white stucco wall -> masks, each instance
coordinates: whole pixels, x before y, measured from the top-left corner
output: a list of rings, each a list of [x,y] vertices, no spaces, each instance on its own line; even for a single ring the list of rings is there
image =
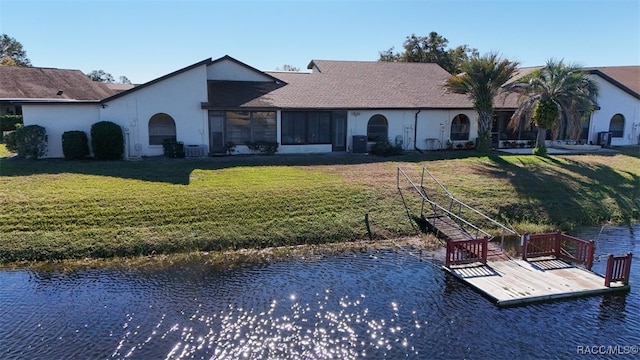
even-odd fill
[[[222,60],[213,64],[212,64],[207,67],[207,79],[212,80],[246,81],[272,81],[272,79],[251,69],[230,60]]]
[[[100,107],[96,104],[77,104],[35,105],[23,104],[22,106],[24,125],[39,125],[45,127],[48,138],[48,147],[47,154],[43,157],[54,158],[60,158],[64,157],[62,149],[62,134],[67,131],[84,131],[89,139],[90,143],[90,133],[91,125],[100,121]]]
[[[608,132],[611,119],[614,115],[619,114],[623,115],[625,120],[623,138],[615,137],[611,139],[611,145],[617,146],[638,144],[640,133],[640,100],[634,97],[607,81],[598,76],[592,76],[598,82],[599,88],[598,104],[601,109],[595,111],[592,116],[589,136],[589,140],[596,144],[599,132]]]
[[[129,141],[126,145],[125,155],[134,156],[153,156],[162,155],[163,150],[161,145],[149,145],[148,123],[152,116],[159,113],[166,113],[172,117],[176,125],[176,135],[177,141],[182,141],[186,145],[208,145],[208,116],[206,110],[201,109],[201,103],[207,101],[207,71],[206,64],[137,90],[105,103],[106,107],[100,110],[101,120],[111,121],[121,125],[128,131],[127,137]]]
[[[367,135],[367,125],[370,118],[378,114],[385,116],[388,122],[388,136],[391,144],[396,144],[396,139],[402,141],[402,145],[405,150],[414,150],[414,136],[415,140],[415,146],[421,150],[436,150],[446,148],[446,141],[450,138],[451,122],[456,115],[463,114],[470,118],[470,131],[469,140],[475,141],[478,129],[476,112],[468,109],[454,109],[450,110],[421,110],[418,114],[418,110],[356,110],[348,112],[347,137],[348,150],[352,150],[352,135]],[[417,114],[417,131],[415,128]],[[458,141],[462,144],[467,141]]]

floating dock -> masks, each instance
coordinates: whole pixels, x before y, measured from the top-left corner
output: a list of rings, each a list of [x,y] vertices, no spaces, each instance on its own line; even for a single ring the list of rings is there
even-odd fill
[[[444,269],[500,306],[511,306],[570,298],[598,295],[629,290],[629,278],[631,259],[631,254],[617,257],[611,256],[607,259],[607,274],[602,276],[589,270],[593,261],[594,243],[569,236],[561,232],[531,235],[524,239],[522,259],[515,259],[500,251],[494,243],[485,238],[472,238],[465,240],[452,229],[449,220],[438,219],[435,227],[441,236],[453,235],[456,240],[447,237],[446,259]]]
[[[629,285],[621,282],[611,283],[609,287],[605,286],[605,278],[597,274],[582,268],[574,266],[562,260],[550,258],[524,260],[516,259],[489,261],[485,264],[480,263],[463,265],[454,265],[442,267],[451,274],[500,306],[511,306],[569,298],[598,295],[629,290]]]
[[[618,292],[629,291],[630,287],[629,282],[632,254],[617,256],[609,255],[607,259],[606,274],[602,276],[591,271],[594,258],[595,246],[594,241],[587,241],[559,232],[540,234],[520,234],[457,199],[423,166],[420,185],[415,184],[399,167],[397,173],[397,188],[402,193],[401,180],[406,180],[422,200],[420,216],[428,230],[446,241],[445,270],[493,301],[499,306],[509,306]],[[472,218],[487,222],[493,227],[501,228],[503,241],[505,232],[520,237],[522,248],[522,259],[515,259],[504,253],[502,248],[491,241],[493,236],[468,219]],[[439,187],[450,204],[448,209],[430,199],[424,185],[425,174],[429,176]],[[424,216],[425,207],[431,210],[431,214]]]

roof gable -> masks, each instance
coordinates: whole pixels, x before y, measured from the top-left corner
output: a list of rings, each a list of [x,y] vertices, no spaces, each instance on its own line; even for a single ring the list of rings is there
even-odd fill
[[[207,80],[228,81],[275,82],[279,82],[280,80],[262,71],[256,69],[229,56],[225,54],[225,56],[209,63],[207,67]]]
[[[134,87],[126,91],[121,92],[115,95],[109,97],[102,100],[102,102],[107,102],[129,94],[142,89],[160,82],[188,71],[201,66],[210,64],[213,61],[209,58],[175,71],[163,76],[142,84]]]

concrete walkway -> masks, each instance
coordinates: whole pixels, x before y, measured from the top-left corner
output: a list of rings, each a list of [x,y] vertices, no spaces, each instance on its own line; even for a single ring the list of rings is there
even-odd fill
[[[560,154],[582,154],[586,153],[603,154],[608,154],[617,153],[617,151],[613,149],[605,148],[601,148],[594,150],[572,150],[550,147],[547,148],[547,153],[551,155]],[[533,148],[502,148],[495,150],[512,154],[529,154],[529,155],[533,153]]]

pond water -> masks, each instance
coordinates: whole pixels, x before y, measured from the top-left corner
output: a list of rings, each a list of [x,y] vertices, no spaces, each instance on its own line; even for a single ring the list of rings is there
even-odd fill
[[[601,296],[512,308],[500,309],[441,270],[442,263],[429,254],[410,248],[350,251],[335,255],[245,264],[224,268],[193,259],[160,268],[119,266],[71,271],[4,270],[0,272],[0,359],[234,359],[238,358],[261,359],[285,358],[302,359],[400,358],[423,359],[483,359],[566,358],[579,356],[580,349],[596,346],[619,346],[621,351],[634,349],[623,347],[640,346],[640,259],[636,258],[632,268],[632,289],[628,294]],[[640,224],[630,227],[608,227],[584,230],[574,235],[598,241],[596,254],[640,252],[640,228]],[[594,271],[604,273],[604,257],[594,264]]]

